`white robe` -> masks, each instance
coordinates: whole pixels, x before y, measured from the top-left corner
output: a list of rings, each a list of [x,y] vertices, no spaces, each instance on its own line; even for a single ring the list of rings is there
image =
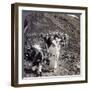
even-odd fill
[[[49,59],[50,61],[50,68],[52,68],[56,69],[57,68],[57,64],[59,59],[60,53],[60,46],[58,41],[57,43],[54,39],[52,42],[54,45],[55,46],[51,45],[49,48],[49,51],[50,55]]]

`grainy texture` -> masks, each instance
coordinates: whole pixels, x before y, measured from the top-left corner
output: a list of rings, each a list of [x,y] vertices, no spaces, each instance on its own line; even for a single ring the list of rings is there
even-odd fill
[[[23,38],[24,44],[24,59],[23,57],[24,63],[23,62],[24,70],[24,77],[45,76],[50,76],[73,75],[79,75],[80,73],[80,14],[60,13],[56,12],[54,13],[50,12],[46,12],[30,11],[23,11],[23,26],[24,40]],[[43,37],[46,37],[48,34],[48,37],[54,37],[56,35],[61,39],[60,44],[61,50],[60,48],[60,53],[58,63],[57,72],[53,72],[50,68],[50,63],[48,50],[46,47],[46,43]],[[45,57],[42,60],[42,75],[37,75],[38,72],[36,70],[37,66],[33,65],[33,58],[35,57],[30,57],[31,53],[31,47],[36,44],[40,45],[40,46],[42,50],[43,57]],[[44,62],[44,59],[45,59],[46,62]],[[47,59],[49,60],[46,60]]]

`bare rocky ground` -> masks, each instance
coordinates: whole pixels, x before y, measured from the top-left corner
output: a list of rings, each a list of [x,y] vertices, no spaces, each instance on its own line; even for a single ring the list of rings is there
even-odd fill
[[[49,66],[46,66],[47,71],[42,73],[43,76],[56,76],[60,75],[58,76],[71,75],[79,75],[80,73],[80,18],[79,14],[72,14],[76,16],[77,17],[70,16],[70,14],[51,13],[45,12],[38,12],[30,11],[30,13],[25,17],[24,24],[24,28],[27,24],[28,25],[28,29],[25,31],[24,36],[24,46],[25,52],[27,52],[27,48],[31,45],[35,43],[43,43],[43,40],[42,41],[39,37],[39,35],[42,33],[46,35],[47,33],[51,33],[56,32],[60,33],[60,35],[60,36],[63,40],[63,36],[64,35],[67,34],[68,35],[68,39],[66,36],[66,41],[62,40],[62,48],[60,53],[60,57],[58,61],[58,66],[57,71],[58,72],[54,73],[50,71],[48,71]],[[26,76],[28,77],[33,76],[32,73],[27,74],[27,72],[26,74],[24,70],[25,78]],[[63,46],[63,43],[67,43],[65,44]],[[26,67],[25,65],[24,69]],[[63,34],[62,36],[61,34]],[[43,45],[45,44],[41,44]],[[25,62],[26,64],[26,61]]]

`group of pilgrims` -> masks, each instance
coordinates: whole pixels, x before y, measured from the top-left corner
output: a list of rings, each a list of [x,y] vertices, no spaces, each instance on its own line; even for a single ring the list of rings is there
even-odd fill
[[[27,52],[25,54],[24,52],[24,57],[27,62],[28,60],[29,65],[28,63],[28,68],[29,68],[28,70],[25,66],[24,69],[25,72],[31,74],[29,73],[33,73],[35,77],[36,76],[43,76],[43,72],[45,71],[44,67],[45,65],[47,66],[48,64],[48,68],[47,71],[52,72],[55,74],[56,72],[57,74],[58,62],[58,61],[60,58],[61,45],[62,39],[58,34],[55,34],[51,36],[49,34],[43,35],[45,36],[41,35],[41,38],[44,40],[46,48],[45,47],[46,53],[48,55],[45,55],[43,50],[41,46],[39,45],[41,44],[35,43],[29,46],[31,47],[27,48]],[[63,38],[66,39],[66,36]]]

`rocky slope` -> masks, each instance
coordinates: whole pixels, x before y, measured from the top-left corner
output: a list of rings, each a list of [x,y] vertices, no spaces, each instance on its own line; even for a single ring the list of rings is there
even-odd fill
[[[65,42],[67,42],[69,43],[63,46],[62,47],[59,63],[57,64],[59,64],[58,71],[57,75],[73,75],[80,74],[80,15],[76,14],[71,14],[59,13],[55,12],[57,13],[43,12],[38,12],[30,11],[30,14],[27,15],[24,21],[24,29],[27,25],[28,28],[25,30],[24,35],[24,42],[27,42],[28,44],[27,46],[31,44],[35,35],[36,35],[37,38],[37,35],[42,33],[45,34],[55,32],[59,32],[61,36],[63,39],[63,35],[61,35],[61,34],[65,34],[70,38]],[[37,41],[38,41],[38,39],[34,39]]]

